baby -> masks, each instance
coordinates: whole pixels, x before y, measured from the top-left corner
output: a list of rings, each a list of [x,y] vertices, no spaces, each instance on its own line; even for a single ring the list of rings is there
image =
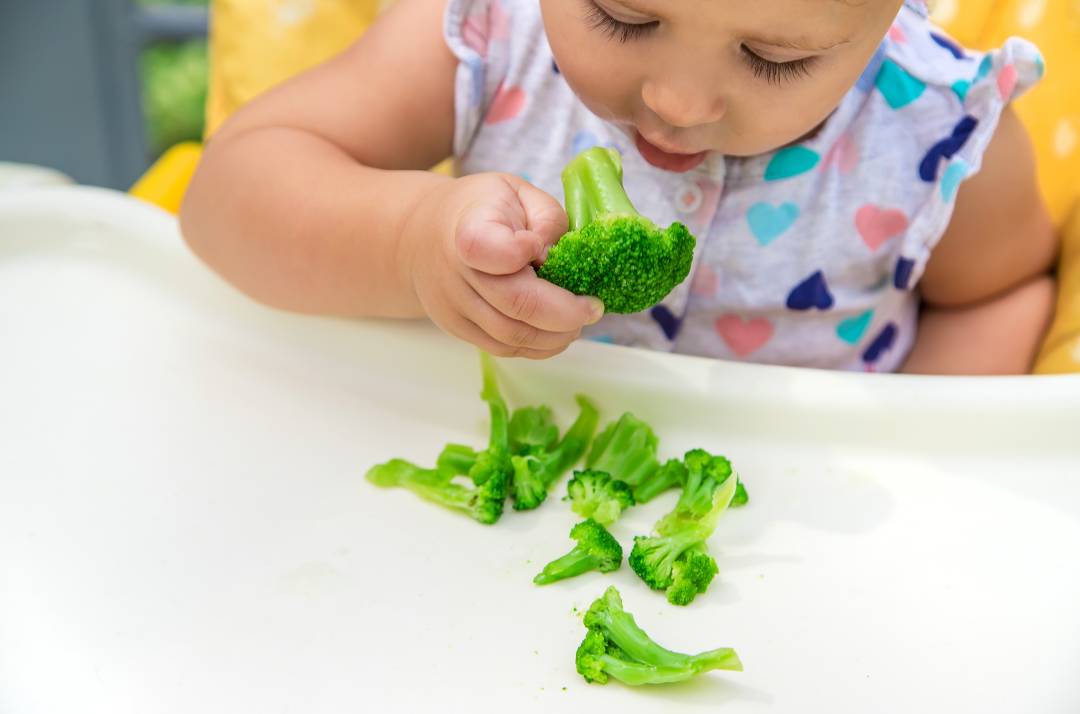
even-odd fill
[[[193,250],[227,279],[258,300],[287,310],[348,316],[429,317],[446,331],[495,355],[543,358],[558,354],[578,337],[717,358],[836,369],[948,374],[1026,373],[1053,311],[1054,283],[1047,273],[1057,249],[1054,229],[1039,194],[1030,139],[1008,104],[1042,77],[1043,60],[1033,46],[1016,38],[986,56],[966,51],[928,22],[925,4],[879,0],[400,0],[350,50],[245,105],[210,141],[181,211],[182,230]],[[626,191],[639,211],[661,225],[682,221],[698,239],[689,279],[645,313],[605,315],[600,300],[571,293],[536,277],[535,269],[567,229],[559,171],[579,151],[599,144],[622,154]],[[460,178],[425,171],[452,155]]]

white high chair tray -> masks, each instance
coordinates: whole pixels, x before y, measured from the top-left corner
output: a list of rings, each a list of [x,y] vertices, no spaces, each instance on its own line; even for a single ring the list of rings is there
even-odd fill
[[[611,575],[592,574],[542,588],[530,582],[545,563],[572,548],[564,482],[534,513],[512,512],[491,528],[362,478],[369,466],[399,456],[430,466],[445,442],[486,443],[477,353],[424,322],[354,321],[281,314],[237,293],[188,253],[172,217],[126,196],[89,188],[39,188],[0,192],[0,710],[6,714],[396,712],[671,711],[721,705],[729,712],[1037,712],[1080,711],[1080,376],[952,379],[847,374],[727,363],[582,343],[549,362],[499,361],[509,405],[550,404],[564,429],[576,414],[575,392],[593,396],[606,421],[629,409],[656,427],[663,459],[699,446],[729,456],[749,489],[750,505],[728,513],[710,543],[721,573],[708,592],[687,608],[674,608],[626,567]],[[637,687],[588,685],[574,670],[574,653],[585,632],[579,614],[611,584],[621,589],[627,608],[658,643],[688,654],[725,645],[737,649],[746,671],[714,672],[680,685]],[[611,530],[627,548],[675,503],[673,492],[628,512]]]

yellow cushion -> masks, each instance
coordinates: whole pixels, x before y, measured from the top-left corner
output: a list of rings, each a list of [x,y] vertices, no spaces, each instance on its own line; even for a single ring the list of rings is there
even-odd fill
[[[1056,317],[1036,362],[1034,374],[1048,374],[1080,372],[1080,209],[1077,209],[1063,231],[1063,249],[1058,271],[1059,293]]]
[[[393,0],[212,0],[211,61],[210,93],[207,110],[207,135],[213,133],[230,113],[272,86],[341,52],[367,29],[377,16]]]
[[[183,195],[196,167],[201,154],[201,145],[195,142],[184,142],[174,146],[164,153],[130,190],[130,194],[138,198],[145,200],[173,213],[178,213]]]

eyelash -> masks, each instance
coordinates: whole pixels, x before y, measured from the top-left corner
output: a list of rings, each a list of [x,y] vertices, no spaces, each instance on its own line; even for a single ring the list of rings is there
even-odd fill
[[[740,47],[741,54],[749,66],[755,78],[764,77],[769,84],[775,83],[779,87],[784,79],[792,81],[808,76],[812,67],[818,58],[813,56],[780,63],[767,60],[754,53],[744,45]]]
[[[656,21],[645,23],[626,23],[618,20],[607,13],[604,9],[594,2],[589,2],[588,21],[592,30],[600,30],[610,39],[617,39],[621,45],[637,39],[647,34],[660,24]]]

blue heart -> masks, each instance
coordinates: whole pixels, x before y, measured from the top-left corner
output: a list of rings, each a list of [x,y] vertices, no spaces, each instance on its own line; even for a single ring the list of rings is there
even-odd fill
[[[615,344],[614,339],[609,335],[599,335],[587,338],[591,341],[606,344]]]
[[[956,159],[950,164],[941,180],[941,189],[942,195],[946,202],[952,201],[960,184],[967,175],[970,167],[966,162],[961,159]]]
[[[875,84],[882,94],[892,109],[898,109],[916,100],[926,90],[926,84],[908,73],[890,60],[886,59],[883,63],[875,79]]]
[[[561,74],[561,72],[555,60],[553,58],[552,63],[552,68],[555,74]]]
[[[915,265],[915,261],[902,256],[898,258],[893,281],[895,287],[899,290],[908,290],[909,284]]]
[[[951,136],[935,144],[926,155],[920,164],[919,170],[920,178],[926,182],[932,182],[936,179],[941,158],[950,159],[965,145],[978,124],[978,120],[971,116],[965,116],[953,129]]]
[[[674,340],[681,326],[681,319],[677,318],[669,309],[662,305],[655,305],[650,312],[651,316],[660,326],[668,340]]]
[[[821,157],[817,152],[800,146],[796,146],[781,150],[775,154],[767,166],[764,177],[765,181],[773,181],[791,177],[810,171],[817,165]]]
[[[755,237],[762,246],[767,245],[790,228],[801,213],[796,203],[790,201],[777,206],[764,202],[757,203],[750,207],[747,214],[747,219],[751,230]]]
[[[968,59],[963,49],[948,37],[932,32],[931,37],[935,43],[947,50],[957,59]]]
[[[873,88],[875,83],[875,79],[886,57],[886,50],[883,42],[878,48],[856,83],[856,88],[863,93],[869,93]]]
[[[600,145],[600,139],[592,132],[587,130],[583,130],[575,134],[572,141],[572,152],[575,156],[585,150]]]
[[[829,290],[823,273],[819,270],[795,287],[788,295],[786,304],[789,309],[799,311],[804,311],[814,308],[821,310],[827,310],[833,306],[834,300]]]
[[[971,86],[971,82],[964,80],[958,80],[950,87],[962,103],[966,100],[966,96]]]
[[[863,361],[868,364],[874,364],[880,359],[882,355],[894,345],[898,332],[898,328],[894,323],[889,322],[867,348],[864,352],[862,356]]]
[[[596,146],[601,146],[618,149],[612,142],[602,143],[599,137],[589,130],[582,130],[575,134],[572,141],[572,151],[575,156],[583,151]]]
[[[840,339],[850,344],[855,344],[861,339],[871,322],[874,310],[870,310],[858,316],[846,319],[840,322],[837,328],[837,334]]]

